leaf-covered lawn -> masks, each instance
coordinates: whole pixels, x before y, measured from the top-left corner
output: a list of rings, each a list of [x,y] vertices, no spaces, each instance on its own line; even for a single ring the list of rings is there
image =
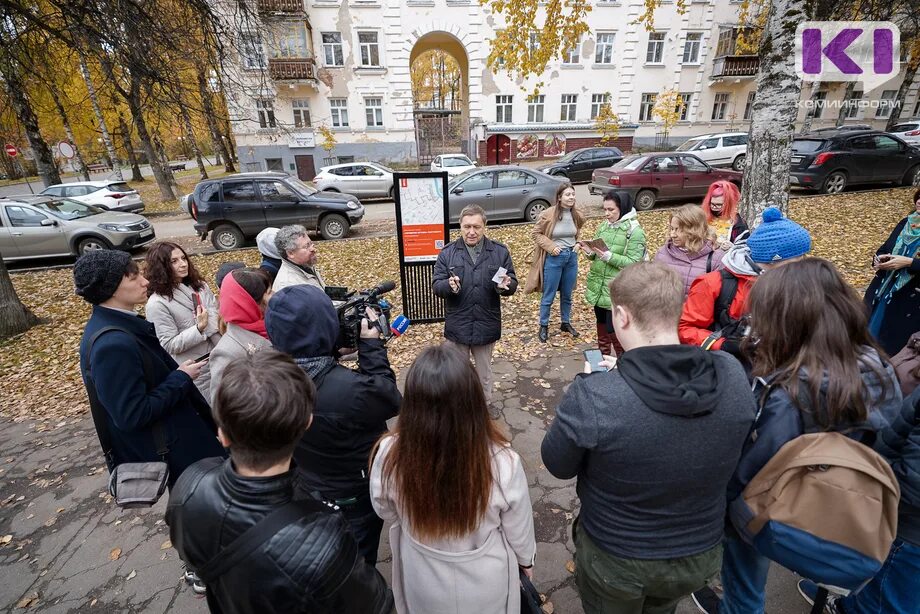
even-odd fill
[[[87,412],[86,396],[79,373],[78,344],[91,308],[74,294],[71,269],[12,275],[21,300],[47,322],[14,339],[0,343],[0,415],[17,420],[36,420],[41,431]],[[911,189],[900,189],[888,191],[794,200],[791,205],[791,217],[811,230],[814,244],[813,254],[834,261],[852,285],[861,290],[872,280],[871,256],[909,209]],[[573,311],[573,324],[583,335],[576,341],[558,332],[557,302],[552,319],[550,343],[543,345],[536,340],[539,295],[518,293],[503,302],[503,338],[496,346],[496,356],[518,363],[537,357],[575,350],[580,342],[594,341],[594,313],[581,299],[588,268],[583,260],[579,270],[578,300]],[[317,241],[320,265],[327,283],[355,288],[368,288],[385,279],[399,280],[396,237],[385,237],[333,242]],[[390,341],[390,358],[397,370],[407,367],[421,348],[440,339],[443,324],[413,325],[404,337]],[[490,237],[508,244],[522,285],[526,269],[525,258],[533,246],[529,225],[491,229]],[[195,257],[195,262],[213,286],[214,273],[222,262],[240,259],[256,267],[261,257],[254,249],[239,252]],[[664,242],[668,219],[667,209],[638,214],[649,238],[649,248],[652,255]],[[399,288],[386,297],[394,304],[394,315],[402,312]],[[591,235],[601,220],[589,220],[586,235]]]

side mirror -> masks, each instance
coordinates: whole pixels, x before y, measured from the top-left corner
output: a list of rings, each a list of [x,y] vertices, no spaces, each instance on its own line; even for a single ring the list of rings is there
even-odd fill
[[[707,167],[707,168],[706,172],[708,173],[712,173],[713,171],[714,170],[710,167]]]
[[[451,193],[453,194],[457,194],[458,195],[463,193],[464,189],[461,187],[457,187],[453,189]]]
[[[57,225],[57,221],[53,220],[46,218],[45,218],[40,221],[40,225],[44,227],[48,227],[55,226]]]

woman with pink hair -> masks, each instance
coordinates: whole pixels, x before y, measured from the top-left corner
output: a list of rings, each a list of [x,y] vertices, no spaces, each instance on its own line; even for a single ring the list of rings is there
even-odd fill
[[[716,245],[727,251],[741,234],[748,230],[748,226],[738,213],[738,204],[740,200],[740,190],[734,183],[724,180],[720,180],[712,183],[702,203],[702,208],[706,216],[709,227],[716,235]]]

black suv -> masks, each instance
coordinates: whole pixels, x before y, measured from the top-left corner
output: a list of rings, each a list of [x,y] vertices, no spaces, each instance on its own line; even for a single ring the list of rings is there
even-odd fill
[[[572,182],[580,182],[591,181],[594,169],[610,167],[623,159],[624,155],[622,151],[615,147],[592,147],[574,150],[552,163],[537,167],[537,169],[550,175],[567,178]]]
[[[849,185],[892,182],[904,185],[915,185],[920,179],[920,150],[889,134],[876,130],[870,131],[821,131],[795,137],[792,146],[790,185],[820,191],[830,194],[840,193]]]
[[[349,227],[361,221],[366,210],[355,196],[328,192],[320,192],[296,178],[281,172],[243,173],[198,183],[188,202],[188,210],[195,221],[194,227],[203,240],[210,231],[214,248],[221,250],[238,248],[266,227],[279,227],[291,224],[302,224],[309,231],[318,230],[325,239],[336,239],[346,237]]]

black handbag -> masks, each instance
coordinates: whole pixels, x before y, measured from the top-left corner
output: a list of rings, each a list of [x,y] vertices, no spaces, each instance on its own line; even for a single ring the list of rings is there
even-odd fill
[[[113,331],[120,331],[130,335],[136,340],[135,336],[127,330],[119,327],[109,326],[98,330],[90,339],[87,351],[87,374],[86,385],[92,417],[110,475],[108,490],[115,500],[116,504],[125,509],[153,506],[166,490],[169,476],[167,457],[169,451],[162,423],[158,421],[151,428],[160,461],[117,464],[112,450],[111,437],[106,418],[106,413],[99,400],[92,377],[92,366],[89,362],[94,342],[105,333]],[[148,352],[138,343],[141,357],[145,383],[148,391],[154,387],[152,366]]]
[[[519,574],[521,586],[521,606],[520,610],[521,614],[542,614],[540,597],[538,592],[530,580],[521,568],[519,568]]]

